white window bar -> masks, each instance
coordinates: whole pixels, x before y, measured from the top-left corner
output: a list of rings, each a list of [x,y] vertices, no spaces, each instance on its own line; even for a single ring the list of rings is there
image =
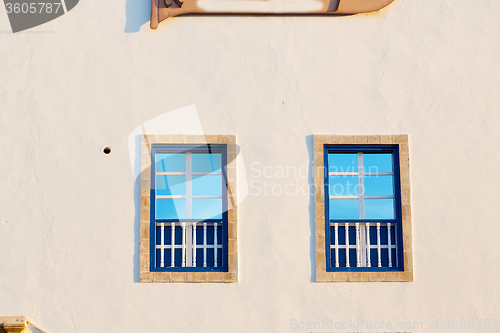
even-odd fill
[[[164,223],[161,223],[161,240],[160,261],[160,267],[164,267],[164,253],[165,249],[164,238]]]
[[[363,196],[363,199],[394,199],[394,195],[376,195],[370,196],[352,195],[332,195],[328,197],[331,199],[359,199]],[[164,196],[170,198],[173,196]],[[183,198],[182,196],[178,196],[179,198]],[[160,198],[160,196],[157,197]],[[220,197],[221,196],[217,197],[220,198]],[[208,197],[211,198],[213,197]]]
[[[182,223],[182,262],[181,267],[186,267],[186,223]]]
[[[369,233],[370,223],[367,223],[366,226],[366,235],[367,253],[367,257],[366,264],[367,262],[367,267],[371,267],[371,255],[370,251],[371,247],[370,242],[370,235]]]
[[[183,172],[156,172],[156,175],[159,176],[175,176],[184,175],[187,173]]]
[[[204,232],[203,237],[203,255],[204,259],[203,260],[203,267],[207,267],[207,223],[204,223],[203,232]]]
[[[338,241],[338,223],[335,223],[335,266],[338,267],[339,267],[339,257],[338,248],[339,250]]]
[[[186,172],[156,172],[156,175],[161,176],[161,175],[166,176],[173,176],[186,175]],[[222,173],[220,172],[191,172],[192,175],[222,175]]]
[[[391,234],[391,223],[388,223],[387,226],[388,245],[388,253],[389,263],[389,267],[392,267],[392,257]]]
[[[217,267],[219,258],[218,259],[217,250],[223,248],[223,244],[218,241],[218,235],[217,226],[222,224],[219,222],[203,222],[203,244],[196,244],[197,234],[196,226],[198,225],[198,222],[170,222],[171,234],[171,241],[169,245],[163,244],[156,245],[156,249],[171,249],[171,267],[175,267],[175,249],[181,249],[183,256],[184,267],[196,267],[197,259],[196,249],[203,249],[203,267],[207,267],[207,249],[214,249],[214,259],[215,263],[214,267]],[[175,227],[179,225],[182,229],[182,244],[178,245],[175,244]],[[207,233],[208,227],[214,227],[214,245],[207,244]],[[155,227],[160,227],[163,225],[167,224],[163,222],[158,222]]]
[[[171,267],[175,267],[175,223],[171,223]]]
[[[214,223],[214,267],[218,267],[217,252],[217,247],[218,249],[217,242],[218,244],[217,235],[217,223]]]
[[[196,233],[196,222],[194,222],[192,227],[193,231],[193,239],[192,243],[193,258],[193,262],[192,266],[195,267],[196,267]]]
[[[327,173],[331,176],[357,176],[358,174],[358,172],[329,172]],[[364,172],[365,176],[389,176],[394,174],[391,172]],[[168,173],[169,175],[174,173]],[[184,173],[179,173],[182,174]]]
[[[156,199],[188,199],[188,196],[180,195],[158,195],[157,194]],[[190,199],[221,199],[222,197],[223,196],[216,195],[212,196],[208,195],[191,195]]]
[[[381,262],[381,252],[380,235],[380,223],[377,223],[377,243],[378,263],[378,267],[382,267]]]
[[[356,259],[357,257],[356,267],[361,267],[361,250],[360,245],[361,247],[360,232],[360,228],[359,223],[357,223],[355,224],[356,232]]]
[[[390,251],[396,248],[396,244],[392,244],[392,240],[387,243],[389,244],[381,244],[381,236],[380,227],[383,226],[394,227],[395,223],[376,223],[377,237],[377,244],[371,244],[370,237],[370,229],[371,223],[356,222],[352,223],[356,230],[356,244],[350,244],[348,232],[346,232],[346,241],[344,245],[340,245],[338,242],[338,227],[339,223],[337,222],[330,223],[330,227],[334,227],[334,232],[335,244],[330,244],[330,250],[335,250],[335,267],[340,267],[338,254],[341,249],[346,251],[346,267],[349,267],[352,260],[349,255],[349,249],[356,249],[356,267],[372,267],[371,258],[371,250],[373,249],[377,250],[378,256],[378,267],[392,267],[394,266],[391,261],[392,255],[388,262],[383,266],[381,258],[382,251]],[[345,223],[347,231],[349,227],[349,223]]]
[[[349,223],[345,223],[345,234],[346,252],[346,267],[350,267],[349,256],[349,235],[348,231],[349,229]]]
[[[193,241],[192,236],[192,231],[193,227],[191,223],[187,224],[186,225],[186,267],[192,267],[193,265],[193,249],[192,245]]]

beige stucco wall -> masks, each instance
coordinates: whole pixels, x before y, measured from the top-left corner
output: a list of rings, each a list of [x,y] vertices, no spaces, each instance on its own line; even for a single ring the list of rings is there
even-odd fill
[[[101,1],[82,0],[76,8],[61,18],[25,33],[12,35],[4,9],[0,8],[0,315],[24,315],[48,332],[294,332],[292,323],[332,320],[337,323],[352,320],[422,322],[424,329],[403,331],[443,332],[445,319],[498,319],[499,309],[500,226],[498,222],[500,118],[500,5],[498,1],[435,0],[420,1],[398,0],[379,13],[346,17],[291,17],[251,16],[177,17],[161,24],[155,32],[148,28],[149,0]],[[204,132],[236,134],[245,162],[249,182],[248,195],[238,207],[239,282],[234,284],[139,284],[139,230],[134,179],[129,160],[128,136],[134,128],[162,113],[195,103]],[[314,202],[306,187],[314,182],[312,172],[280,177],[280,167],[310,171],[313,154],[313,134],[408,134],[410,138],[414,275],[412,283],[315,283]],[[439,320],[441,331],[427,329],[429,321]],[[104,145],[113,148],[110,156],[102,153]],[[272,195],[287,186],[288,194]]]

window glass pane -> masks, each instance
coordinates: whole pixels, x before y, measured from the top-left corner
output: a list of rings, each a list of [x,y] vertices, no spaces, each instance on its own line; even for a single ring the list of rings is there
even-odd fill
[[[220,172],[221,168],[221,154],[209,153],[192,153],[192,172],[213,172],[217,171]]]
[[[363,166],[364,172],[374,173],[381,172],[392,172],[392,154],[383,154],[367,153],[363,153]]]
[[[169,176],[163,175],[161,176],[156,176],[156,195],[186,195],[186,176]]]
[[[222,195],[222,175],[209,175],[207,176],[192,176],[192,195]]]
[[[364,178],[364,188],[365,192],[363,193],[367,196],[378,195],[393,195],[393,176],[368,176]]]
[[[345,195],[358,195],[359,186],[358,185],[358,176],[329,176],[329,189],[330,195],[334,196]]]
[[[159,153],[155,155],[156,161],[156,172],[186,172],[186,155],[183,153],[174,154],[170,153],[166,154]]]
[[[357,154],[351,154],[329,153],[328,160],[329,172],[358,172],[357,163]]]
[[[156,199],[156,219],[186,219],[186,199]]]
[[[394,199],[365,199],[365,219],[394,219]]]
[[[329,205],[330,219],[359,219],[359,199],[330,199]]]
[[[222,199],[192,199],[192,219],[222,219]]]

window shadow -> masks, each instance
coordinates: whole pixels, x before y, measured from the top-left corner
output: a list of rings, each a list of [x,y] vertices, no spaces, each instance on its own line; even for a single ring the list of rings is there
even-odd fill
[[[126,0],[126,22],[124,30],[125,33],[137,33],[143,25],[150,21],[151,11],[151,0]]]
[[[315,194],[314,187],[315,189],[314,178],[314,144],[313,135],[307,135],[305,139],[309,157],[308,170],[308,177],[309,199],[309,213],[310,235],[310,250],[311,272],[311,277],[310,281],[315,283],[316,279],[316,257],[315,234]]]

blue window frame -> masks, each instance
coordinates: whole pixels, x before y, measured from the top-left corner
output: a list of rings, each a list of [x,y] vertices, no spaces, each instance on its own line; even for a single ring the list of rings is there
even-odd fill
[[[204,145],[167,145],[151,145],[151,164],[150,245],[150,272],[195,272],[228,271],[228,253],[227,174],[227,145],[208,144]]]
[[[326,270],[331,272],[346,271],[374,272],[381,271],[403,271],[402,222],[399,153],[398,145],[324,145],[324,155],[325,177],[324,181],[325,205],[325,222]]]

